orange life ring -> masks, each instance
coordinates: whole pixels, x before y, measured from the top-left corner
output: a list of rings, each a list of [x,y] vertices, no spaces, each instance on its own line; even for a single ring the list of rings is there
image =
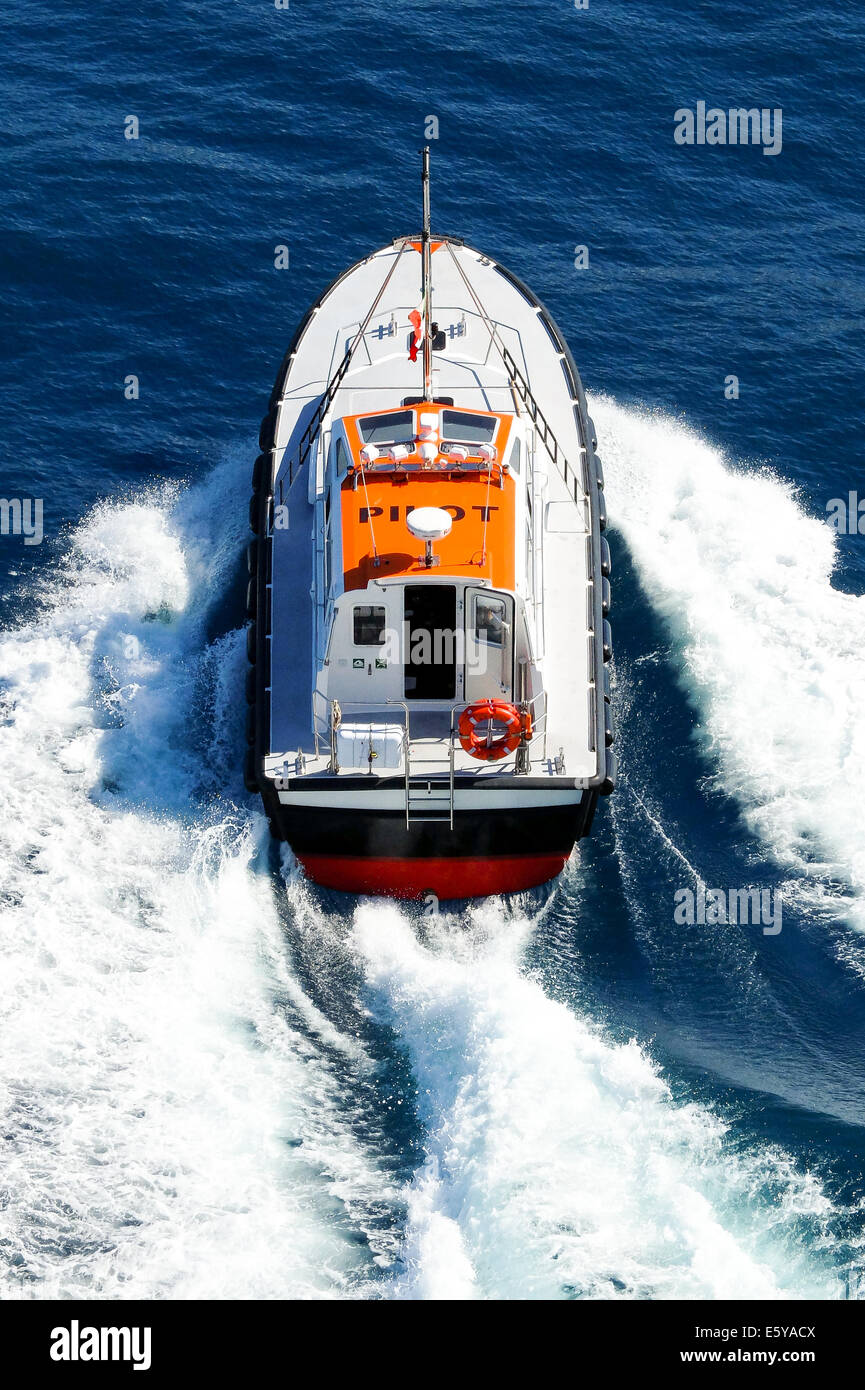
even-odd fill
[[[517,749],[524,738],[529,740],[532,730],[531,717],[528,711],[522,711],[513,704],[503,700],[487,699],[476,702],[466,708],[460,717],[458,728],[461,746],[468,753],[481,760],[499,760]],[[491,726],[494,722],[503,726],[503,732],[493,737]],[[482,731],[480,725],[487,725],[486,729]]]

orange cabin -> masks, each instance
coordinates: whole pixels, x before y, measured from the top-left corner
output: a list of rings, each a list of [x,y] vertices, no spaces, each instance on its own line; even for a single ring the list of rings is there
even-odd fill
[[[341,486],[342,547],[345,590],[365,589],[372,580],[430,572],[405,523],[409,512],[422,507],[440,507],[453,517],[452,531],[436,545],[436,574],[488,580],[495,588],[513,589],[515,580],[515,519],[516,485],[504,461],[511,428],[510,417],[479,411],[459,411],[437,403],[422,402],[399,411],[370,413],[342,418],[353,457]]]

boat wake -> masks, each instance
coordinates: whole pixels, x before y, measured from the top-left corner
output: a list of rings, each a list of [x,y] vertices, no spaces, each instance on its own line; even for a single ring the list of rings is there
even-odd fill
[[[394,1296],[416,1298],[756,1298],[837,1296],[837,1276],[812,1264],[806,1250],[822,1240],[831,1206],[814,1177],[800,1175],[780,1151],[740,1152],[726,1142],[724,1124],[699,1105],[674,1103],[667,1085],[636,1042],[616,1046],[589,1022],[548,997],[520,964],[533,923],[506,915],[492,900],[462,918],[433,921],[419,941],[415,923],[398,907],[365,903],[357,910],[351,939],[362,965],[375,1012],[388,1021],[411,1060],[425,1137],[425,1159],[410,1188],[403,1274],[392,1284]]]
[[[831,1260],[833,1207],[818,1181],[773,1147],[741,1147],[708,1109],[676,1099],[645,1051],[550,998],[528,970],[524,953],[538,920],[493,900],[456,919],[428,919],[383,902],[332,903],[290,875],[287,893],[273,867],[266,826],[242,788],[244,642],[238,612],[223,605],[235,587],[245,537],[236,502],[239,466],[226,464],[188,492],[166,489],[96,509],[70,537],[66,558],[0,645],[2,1039],[0,1090],[7,1144],[0,1232],[3,1297],[310,1297],[837,1297],[840,1285]],[[634,458],[626,448],[630,416],[621,412],[619,455],[607,444],[611,494],[626,517],[628,467],[636,471],[643,423],[634,424]],[[794,795],[792,780],[753,808],[760,826],[777,826]],[[695,597],[686,637],[700,656],[699,617],[710,649],[727,650]],[[715,739],[723,777],[735,777],[738,764],[722,718]],[[789,714],[785,731],[793,749],[801,729]],[[595,409],[607,437],[613,406]],[[577,892],[578,862],[559,894]],[[675,607],[658,580],[658,602]]]
[[[336,1092],[336,1077],[297,1010],[267,860],[267,827],[250,809],[236,770],[242,744],[244,641],[239,629],[212,637],[214,595],[225,591],[245,541],[236,506],[238,468],[226,466],[185,495],[169,490],[99,509],[73,534],[62,573],[53,575],[32,617],[0,640],[2,787],[0,812],[2,999],[0,1094],[4,1114],[3,1297],[324,1297],[362,1285],[387,1243],[381,1220],[366,1238],[367,1213],[387,1202],[388,1183],[356,1141]]]
[[[627,409],[602,396],[591,403],[606,468],[611,521],[623,534],[649,599],[666,620],[676,645],[681,677],[700,716],[698,735],[715,771],[710,783],[738,801],[750,830],[793,881],[785,887],[813,910],[865,930],[865,845],[861,834],[862,788],[865,777],[865,598],[844,593],[831,586],[835,542],[831,529],[799,507],[793,487],[767,471],[732,469],[717,450],[680,422],[658,414]]]

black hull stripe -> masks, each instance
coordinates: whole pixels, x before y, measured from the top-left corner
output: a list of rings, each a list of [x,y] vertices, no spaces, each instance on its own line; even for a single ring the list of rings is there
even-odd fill
[[[404,812],[377,812],[283,806],[278,803],[268,808],[274,833],[288,842],[297,853],[375,857],[379,858],[443,858],[551,854],[569,855],[576,840],[588,832],[596,798],[588,797],[583,804],[568,807],[519,809],[457,814],[453,830],[447,821],[414,821],[406,828]]]

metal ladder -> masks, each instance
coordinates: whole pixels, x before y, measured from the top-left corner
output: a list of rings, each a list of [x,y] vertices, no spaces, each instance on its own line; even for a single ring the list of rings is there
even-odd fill
[[[448,780],[444,782],[433,777],[420,777],[413,781],[411,769],[411,745],[407,730],[404,744],[406,829],[417,822],[428,822],[447,823],[452,830],[454,821],[454,750],[452,739],[450,747]]]

